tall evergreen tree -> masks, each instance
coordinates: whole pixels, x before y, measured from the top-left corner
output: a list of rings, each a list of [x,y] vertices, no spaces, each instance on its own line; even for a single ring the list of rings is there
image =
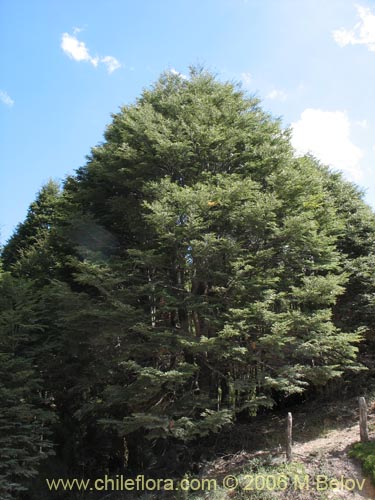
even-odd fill
[[[3,500],[16,498],[30,486],[32,478],[37,475],[40,462],[52,452],[50,437],[50,425],[53,419],[50,402],[43,389],[39,375],[35,367],[35,360],[33,352],[33,335],[42,328],[37,312],[37,302],[33,291],[32,284],[12,278],[8,273],[0,273],[0,397],[1,401],[0,416],[0,495]]]
[[[60,187],[57,182],[50,180],[39,191],[35,200],[30,206],[24,222],[20,223],[11,237],[7,242],[2,252],[3,265],[5,270],[10,270],[14,265],[20,261],[25,254],[36,253],[43,251],[42,249],[47,235],[53,225],[57,215],[56,207],[60,192]],[[30,274],[30,269],[22,269],[23,276]],[[28,255],[29,261],[32,255]]]
[[[287,396],[341,375],[344,369],[356,369],[355,359],[359,334],[348,329],[344,334],[333,321],[332,309],[346,284],[342,255],[336,245],[343,225],[322,171],[309,159],[294,160],[287,133],[282,131],[279,122],[262,112],[256,99],[248,98],[232,84],[221,83],[205,72],[192,72],[190,81],[167,73],[133,105],[123,108],[107,129],[105,143],[93,150],[89,163],[65,184],[65,195],[75,213],[94,227],[102,242],[90,241],[84,245],[74,223],[66,233],[82,257],[76,261],[71,291],[77,294],[77,309],[65,316],[77,339],[83,339],[88,373],[101,372],[99,385],[91,375],[84,378],[85,404],[75,414],[96,428],[100,423],[116,430],[134,443],[145,437],[157,444],[160,437],[186,440],[203,435],[227,422],[238,412],[256,412],[260,405],[272,405],[276,394]],[[92,298],[85,306],[79,305],[78,296],[83,292]],[[95,333],[85,325],[86,319],[97,326]]]
[[[173,446],[215,432],[241,414],[252,415],[278,400],[339,378],[346,370],[357,370],[356,355],[362,327],[369,327],[373,293],[370,269],[374,234],[373,217],[355,189],[309,157],[294,159],[288,132],[282,129],[279,121],[262,112],[258,100],[247,96],[235,84],[219,82],[209,73],[192,69],[189,80],[167,72],[132,105],[123,107],[106,130],[104,143],[93,149],[87,163],[66,181],[61,197],[52,193],[34,206],[4,251],[4,257],[14,276],[26,276],[37,283],[39,293],[34,296],[43,319],[43,332],[35,336],[34,350],[44,389],[53,398],[59,418],[56,449],[69,469],[84,474],[119,468],[128,462],[146,466]],[[353,319],[357,302],[369,315],[365,320]]]

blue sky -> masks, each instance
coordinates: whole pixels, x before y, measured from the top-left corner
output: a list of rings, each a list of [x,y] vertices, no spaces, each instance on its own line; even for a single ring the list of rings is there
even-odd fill
[[[366,190],[366,200],[375,208],[375,1],[324,0],[0,0],[0,233],[2,243],[10,236],[16,224],[24,219],[28,207],[43,183],[50,178],[61,179],[83,164],[90,148],[102,141],[104,129],[120,106],[131,102],[166,69],[186,73],[189,65],[203,64],[224,80],[240,81],[249,92],[260,97],[266,110],[276,116],[282,116],[284,125],[293,127],[293,144],[298,152],[310,151],[323,161],[344,172],[345,176]]]

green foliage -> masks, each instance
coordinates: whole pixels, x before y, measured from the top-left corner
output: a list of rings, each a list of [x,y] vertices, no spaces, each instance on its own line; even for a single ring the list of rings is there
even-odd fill
[[[105,131],[105,141],[93,149],[86,165],[66,181],[61,195],[53,184],[43,188],[3,253],[6,266],[16,276],[26,278],[31,291],[30,307],[40,315],[33,324],[31,345],[43,389],[56,402],[59,424],[55,437],[58,453],[68,470],[79,471],[119,469],[129,462],[136,466],[152,464],[162,448],[196,440],[231,423],[237,415],[255,415],[261,407],[271,408],[275,402],[360,369],[356,359],[359,343],[372,327],[375,289],[372,270],[375,229],[374,217],[357,190],[311,158],[294,158],[287,131],[261,109],[258,100],[247,96],[233,84],[219,82],[209,73],[192,69],[189,80],[166,72],[150,90],[146,90],[134,104],[122,108]]]
[[[233,478],[229,484],[236,484],[236,488],[224,488],[220,485],[222,481],[216,477],[217,489],[207,487],[205,491],[194,492],[193,489],[178,497],[178,499],[193,500],[204,500],[209,494],[209,498],[213,500],[226,500],[230,498],[236,500],[243,500],[251,498],[253,500],[275,500],[278,498],[294,498],[298,492],[298,484],[304,485],[308,475],[305,465],[299,462],[285,463],[271,463],[272,459],[268,458],[261,460],[254,458],[249,460],[245,468],[240,472],[232,473],[225,477]],[[325,498],[325,494],[315,491],[316,498],[321,499]],[[194,477],[188,477],[189,481],[194,485]],[[313,489],[313,485],[309,485],[309,489]]]
[[[349,452],[349,456],[356,458],[361,461],[364,472],[369,475],[374,483],[375,485],[375,442],[362,442],[360,443],[355,443]]]
[[[0,444],[1,452],[0,475],[0,490],[2,499],[18,498],[19,493],[27,489],[31,479],[37,475],[39,463],[51,453],[50,431],[49,427],[53,419],[49,399],[42,388],[33,358],[32,349],[32,336],[42,329],[36,310],[36,302],[30,283],[14,279],[8,274],[0,274],[0,398],[1,402],[0,415]]]
[[[20,260],[25,253],[36,251],[50,230],[56,217],[56,206],[60,190],[59,184],[51,180],[45,185],[44,185],[37,195],[36,199],[30,206],[25,221],[18,225],[14,233],[8,241],[5,246],[2,253],[2,260],[4,265],[4,269],[8,270]]]

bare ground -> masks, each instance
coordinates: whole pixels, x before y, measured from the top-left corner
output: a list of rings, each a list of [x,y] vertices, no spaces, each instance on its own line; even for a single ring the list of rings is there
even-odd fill
[[[283,492],[276,492],[272,495],[263,498],[282,500],[375,500],[375,488],[370,479],[365,477],[362,472],[360,463],[348,456],[351,445],[359,441],[359,429],[356,405],[356,399],[351,406],[345,406],[345,412],[340,409],[337,413],[338,408],[332,409],[327,413],[322,409],[318,413],[321,417],[321,425],[312,430],[310,426],[311,416],[303,413],[297,414],[296,437],[293,448],[293,461],[304,465],[305,473],[310,477],[309,488],[303,490],[289,489]],[[246,468],[246,464],[255,459],[270,459],[272,465],[279,466],[285,461],[284,455],[278,447],[272,451],[263,448],[264,451],[252,452],[248,450],[233,454],[229,454],[211,462],[201,471],[201,475],[211,477],[223,477],[227,474],[241,474]],[[339,484],[335,484],[326,490],[318,490],[316,481],[317,475],[339,480]],[[375,441],[375,415],[370,412],[369,419],[370,439]],[[253,498],[252,494],[237,496],[228,492],[226,498]],[[275,423],[277,428],[284,427],[284,418]],[[353,479],[357,484],[353,490]],[[262,425],[258,431],[262,433]],[[281,433],[275,439],[280,439]],[[265,434],[262,434],[264,440]]]
[[[349,491],[348,488],[338,488],[333,490],[328,493],[327,498],[349,500],[361,500],[366,499],[371,500],[375,500],[375,488],[370,480],[363,475],[360,464],[355,460],[348,457],[348,452],[351,445],[359,440],[359,426],[356,424],[344,429],[330,431],[324,436],[302,443],[297,443],[294,447],[294,458],[299,461],[305,464],[307,470],[310,476],[317,476],[323,467],[324,474],[330,477],[339,479],[343,477],[357,480],[363,487],[359,489],[358,487],[353,491]],[[371,427],[375,419],[372,417],[369,421]],[[369,437],[375,438],[375,435]]]

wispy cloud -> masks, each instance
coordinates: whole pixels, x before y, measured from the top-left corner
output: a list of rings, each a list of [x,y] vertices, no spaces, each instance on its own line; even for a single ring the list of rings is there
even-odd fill
[[[324,163],[345,172],[352,180],[357,181],[362,178],[363,172],[359,162],[363,156],[363,151],[352,142],[350,136],[351,123],[345,111],[324,111],[320,109],[314,109],[308,108],[303,111],[299,120],[292,124],[292,144],[298,154],[302,154],[311,153]]]
[[[357,126],[363,129],[367,129],[368,127],[368,121],[365,119],[361,120],[359,120],[354,122]]]
[[[122,66],[121,65],[117,59],[115,57],[111,56],[106,56],[102,58],[101,57],[100,62],[104,63],[107,67],[108,72],[111,73],[120,68]]]
[[[76,37],[67,33],[63,33],[61,43],[61,47],[66,54],[72,59],[76,61],[85,61],[89,62],[95,66],[97,66],[99,59],[91,56],[84,42],[80,42]]]
[[[101,57],[99,56],[93,57],[90,53],[84,42],[78,40],[76,36],[67,33],[63,33],[61,41],[61,47],[65,54],[72,59],[76,61],[83,61],[91,63],[95,68],[100,63],[104,64],[107,68],[108,73],[111,73],[122,66],[120,63],[115,57],[111,56],[107,56]],[[74,33],[77,33],[78,28],[74,28]]]
[[[176,70],[175,68],[172,68],[168,71],[172,74],[178,76],[183,79],[186,80],[189,78],[184,74]]]
[[[10,97],[6,91],[0,90],[0,99],[2,103],[10,107],[12,107],[14,104],[14,100]]]
[[[272,100],[276,100],[285,101],[287,98],[287,94],[282,90],[278,89],[274,89],[266,95],[266,98]]]
[[[73,34],[75,35],[83,31],[84,31],[85,27],[74,27],[73,30]]]
[[[253,78],[250,72],[244,72],[242,73],[241,74],[241,81],[244,87],[245,88],[249,89],[251,86],[253,82]]]
[[[357,13],[360,19],[358,23],[356,23],[352,29],[341,28],[333,31],[332,35],[337,44],[341,47],[344,47],[348,45],[365,45],[369,51],[375,52],[375,14],[372,13],[370,8],[359,5],[356,5]]]

